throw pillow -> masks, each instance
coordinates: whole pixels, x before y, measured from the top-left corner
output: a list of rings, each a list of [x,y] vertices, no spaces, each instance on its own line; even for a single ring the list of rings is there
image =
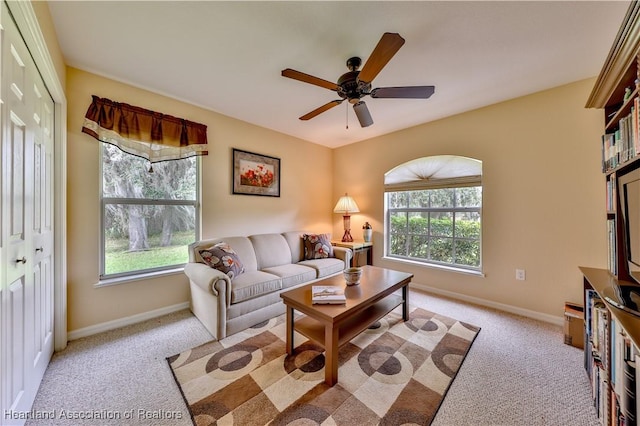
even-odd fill
[[[323,258],[334,257],[333,249],[330,240],[330,234],[304,234],[303,237],[305,260],[319,259]]]
[[[207,265],[220,271],[228,275],[232,279],[244,272],[244,267],[237,254],[226,242],[220,242],[209,248],[199,250],[199,253],[203,260]]]

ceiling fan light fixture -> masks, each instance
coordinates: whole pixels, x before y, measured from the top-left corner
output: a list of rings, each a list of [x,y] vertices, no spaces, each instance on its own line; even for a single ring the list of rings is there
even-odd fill
[[[373,124],[373,121],[367,106],[364,101],[359,101],[353,107],[356,115],[361,126],[362,127],[367,127]]]

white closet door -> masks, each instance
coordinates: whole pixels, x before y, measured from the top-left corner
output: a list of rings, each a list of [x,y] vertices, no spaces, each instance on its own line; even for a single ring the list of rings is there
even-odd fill
[[[54,301],[53,288],[54,284],[53,257],[53,155],[53,143],[54,104],[38,73],[31,88],[34,102],[33,120],[34,138],[32,165],[27,167],[28,173],[33,172],[32,211],[31,219],[33,268],[33,302],[34,310],[32,335],[34,350],[32,358],[37,388],[49,362],[53,349],[53,309]]]
[[[0,375],[2,383],[0,390],[0,424],[19,424],[24,422],[20,415],[30,410],[38,388],[53,351],[53,237],[52,220],[53,172],[53,102],[18,30],[7,10],[6,5],[2,3],[1,23],[0,95],[1,103],[2,205],[1,213],[2,232],[0,236],[1,269],[0,296]]]

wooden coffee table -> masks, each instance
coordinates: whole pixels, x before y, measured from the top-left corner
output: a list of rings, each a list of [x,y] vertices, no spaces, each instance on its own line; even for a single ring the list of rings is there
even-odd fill
[[[281,293],[281,297],[286,307],[286,348],[288,354],[292,354],[294,349],[294,330],[324,347],[325,351],[325,382],[331,387],[338,381],[338,349],[395,308],[402,305],[402,315],[404,321],[408,320],[408,285],[413,277],[412,274],[371,266],[364,266],[360,284],[355,286],[347,286],[343,275],[338,275]],[[312,304],[312,285],[330,285],[345,288],[346,304],[333,305],[321,304]],[[294,309],[306,315],[294,322]],[[401,289],[401,295],[393,293]]]

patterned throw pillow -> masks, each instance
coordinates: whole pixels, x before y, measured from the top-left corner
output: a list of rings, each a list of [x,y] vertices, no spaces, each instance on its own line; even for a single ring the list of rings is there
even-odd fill
[[[322,258],[334,257],[333,250],[330,240],[330,234],[304,234],[303,237],[305,260],[321,259]]]
[[[199,250],[199,254],[207,265],[220,271],[228,275],[232,279],[236,277],[244,272],[244,266],[233,249],[226,242],[220,242],[209,248]]]

